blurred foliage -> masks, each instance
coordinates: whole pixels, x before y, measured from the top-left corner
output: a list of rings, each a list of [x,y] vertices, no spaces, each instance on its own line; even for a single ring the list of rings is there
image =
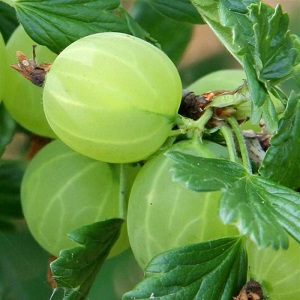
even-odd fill
[[[175,64],[179,62],[187,45],[190,40],[192,33],[192,25],[185,22],[181,22],[174,20],[159,13],[155,10],[145,1],[137,1],[133,8],[130,12],[133,17],[145,30],[149,32],[152,37],[157,40],[161,47],[164,52],[168,54],[168,55]]]
[[[22,218],[22,213],[20,201],[20,187],[24,171],[25,166],[23,162],[15,161],[8,161],[0,160],[0,229],[8,229],[13,228],[13,220]]]
[[[0,5],[0,21],[1,19],[0,26],[0,32],[1,32],[5,42],[7,42],[7,41],[14,30],[18,25],[19,23],[16,16],[14,9],[10,6],[6,4],[1,2]]]
[[[2,232],[0,230],[0,300],[45,300],[50,298],[52,291],[46,280],[48,259],[49,259],[49,255],[39,247],[28,231],[23,225],[21,228],[13,232],[8,231]]]

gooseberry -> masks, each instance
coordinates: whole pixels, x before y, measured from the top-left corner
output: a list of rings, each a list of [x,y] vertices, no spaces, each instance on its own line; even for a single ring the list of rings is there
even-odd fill
[[[144,268],[154,256],[160,253],[176,247],[222,237],[227,236],[237,235],[237,229],[231,225],[224,225],[219,218],[218,211],[220,192],[196,192],[188,189],[182,183],[173,181],[170,170],[174,162],[163,154],[160,154],[146,163],[139,172],[133,185],[128,206],[128,231],[130,243],[134,254],[141,267]],[[225,158],[228,154],[226,148],[213,142],[205,141],[201,143],[197,141],[191,140],[180,142],[171,148],[207,158]]]
[[[76,151],[92,158],[108,162],[119,163],[139,161],[147,157],[160,148],[169,135],[176,118],[181,99],[181,82],[176,68],[171,61],[161,50],[141,39],[123,33],[107,32],[90,35],[76,41],[61,52],[54,62],[47,76],[43,96],[44,110],[50,126],[60,139]]]
[[[60,250],[78,245],[66,235],[79,227],[112,218],[123,218],[119,199],[120,193],[120,165],[97,161],[75,152],[59,140],[55,140],[46,146],[33,158],[25,172],[21,187],[21,201],[24,215],[31,233],[41,246],[54,256],[58,256]],[[120,237],[112,250],[111,255],[119,253],[128,247],[128,241],[126,227],[124,225]],[[132,180],[138,168],[129,166],[128,185]]]
[[[289,248],[276,250],[270,247],[266,248],[259,248],[254,243],[249,241],[249,244],[247,248],[249,267],[249,277],[253,278],[261,284],[264,292],[265,299],[276,300],[280,300],[284,299],[295,300],[299,299],[300,287],[299,282],[300,284],[300,255],[299,244],[294,239],[290,238],[289,241]]]
[[[245,72],[241,69],[227,69],[223,70],[219,70],[208,74],[200,78],[187,87],[188,90],[192,91],[197,94],[201,94],[209,91],[222,90],[231,90],[236,88],[240,85],[243,84],[243,80],[246,80],[246,76]]]

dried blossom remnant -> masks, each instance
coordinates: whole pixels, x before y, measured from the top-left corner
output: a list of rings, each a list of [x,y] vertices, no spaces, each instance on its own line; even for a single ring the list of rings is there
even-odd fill
[[[244,83],[235,89],[233,90],[221,90],[211,91],[198,95],[194,94],[194,93],[187,90],[183,90],[183,93],[181,103],[179,110],[180,115],[194,120],[198,120],[203,114],[205,109],[209,106],[213,107],[214,114],[213,119],[222,119],[231,116],[235,114],[236,110],[235,106],[240,103],[240,99],[233,100],[237,103],[231,102],[225,103],[214,105],[211,104],[215,99],[221,96],[232,95],[239,95],[243,96],[242,91],[247,84],[245,80]],[[212,124],[213,126],[215,122],[213,120]],[[244,120],[238,120],[241,121],[246,121]]]
[[[256,281],[252,279],[250,279],[250,281],[245,284],[237,297],[233,297],[233,300],[262,300],[264,299],[263,294],[263,292],[260,284]]]
[[[208,92],[200,95],[196,95],[192,92],[185,90],[184,89],[183,94],[182,101],[179,110],[179,114],[185,117],[192,118],[190,119],[196,120],[200,118],[206,106],[211,102],[213,98],[221,94],[226,92],[227,91],[222,91]]]
[[[30,81],[34,84],[40,87],[42,87],[44,83],[46,74],[50,69],[51,65],[50,63],[46,63],[38,64],[36,60],[36,56],[35,51],[36,45],[33,45],[33,55],[32,53],[33,58],[29,59],[25,54],[20,51],[17,51],[17,54],[18,64],[12,64],[11,67],[17,71],[24,77]]]

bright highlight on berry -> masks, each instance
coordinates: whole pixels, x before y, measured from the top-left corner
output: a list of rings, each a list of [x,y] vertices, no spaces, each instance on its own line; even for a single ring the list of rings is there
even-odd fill
[[[109,32],[96,34],[85,37],[68,46],[55,60],[46,79],[43,97],[45,114],[51,127],[60,139],[76,151],[92,158],[108,162],[119,163],[139,161],[149,156],[159,149],[169,135],[176,118],[181,99],[182,86],[180,78],[176,68],[168,57],[159,49],[143,40],[126,34]]]

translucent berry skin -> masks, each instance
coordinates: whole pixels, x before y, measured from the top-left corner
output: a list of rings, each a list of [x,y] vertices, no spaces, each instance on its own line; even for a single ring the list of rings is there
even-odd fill
[[[127,216],[129,238],[132,250],[140,266],[144,268],[155,255],[173,248],[190,244],[228,236],[233,236],[238,235],[237,227],[230,225],[224,225],[218,216],[218,211],[220,192],[195,192],[185,187],[183,183],[173,181],[170,170],[174,163],[171,159],[162,154],[160,154],[146,163],[141,169],[137,176],[132,188],[128,206],[128,218]],[[217,144],[205,141],[203,144],[190,141],[184,141],[174,145],[172,149],[183,151],[190,154],[197,155],[209,158],[225,158],[228,154],[225,148]]]
[[[147,157],[159,149],[168,136],[176,118],[181,99],[182,87],[178,71],[169,58],[159,49],[143,40],[126,34],[109,32],[96,34],[85,37],[75,42],[62,51],[53,64],[46,80],[43,97],[44,108],[46,116],[50,125],[59,138],[76,151],[92,158],[108,162],[119,163],[139,161]]]
[[[31,161],[24,175],[21,188],[21,201],[24,215],[29,228],[33,236],[43,248],[53,255],[58,256],[60,250],[78,245],[66,235],[72,231],[82,226],[112,218],[122,218],[119,199],[120,193],[120,166],[116,164],[110,164],[94,160],[75,152],[57,139],[43,148]],[[111,255],[117,254],[129,247],[126,225],[124,225],[119,239],[112,250]],[[138,171],[136,167],[130,167],[129,174],[134,175]],[[130,176],[128,182],[133,181],[134,176]]]
[[[55,137],[55,135],[47,121],[43,109],[42,100],[43,88],[35,85],[25,78],[15,70],[9,67],[12,64],[18,63],[16,55],[16,51],[22,51],[31,61],[32,57],[32,46],[36,44],[27,34],[21,24],[14,32],[10,38],[6,46],[7,52],[7,70],[5,80],[5,92],[3,101],[6,108],[13,118],[21,125],[28,130],[36,134],[47,137]],[[46,47],[38,45],[36,48],[36,56],[38,63],[50,63],[54,61],[56,54],[52,52]]]
[[[219,70],[208,74],[200,78],[191,84],[187,89],[197,94],[201,94],[209,91],[222,90],[232,90],[236,88],[243,83],[244,80],[246,80],[246,76],[245,72],[241,69],[227,69],[223,70]]]
[[[300,244],[295,240],[290,237],[289,244],[289,248],[285,250],[283,249],[275,250],[271,247],[265,248],[258,248],[254,243],[249,241],[247,248],[249,267],[249,278],[255,278],[262,285],[264,292],[264,299],[280,300],[284,299],[293,300],[299,299],[300,287]]]

